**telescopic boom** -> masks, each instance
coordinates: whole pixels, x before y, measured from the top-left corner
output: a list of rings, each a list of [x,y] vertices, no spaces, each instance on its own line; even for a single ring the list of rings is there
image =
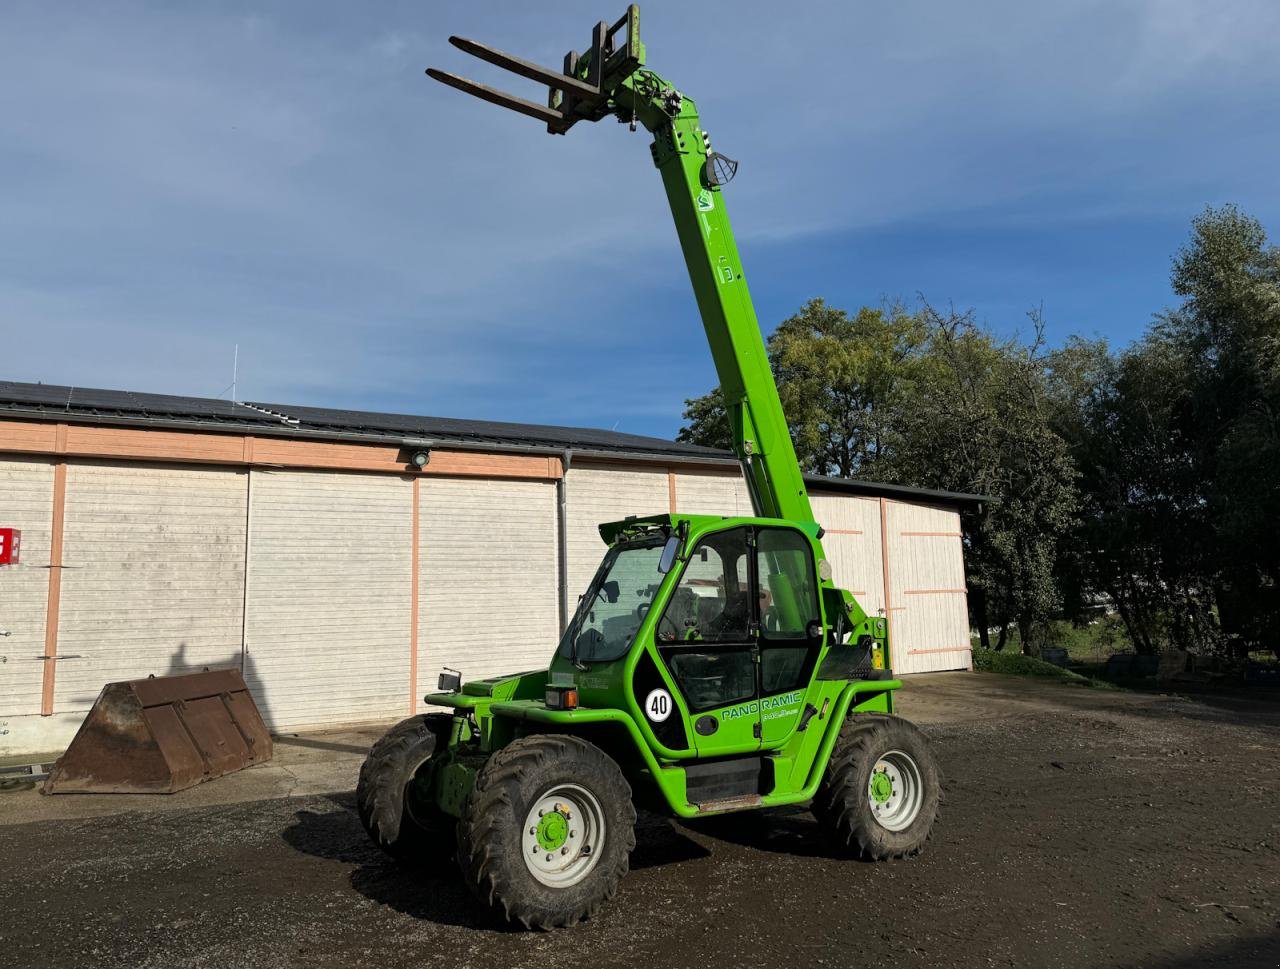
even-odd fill
[[[644,67],[644,48],[639,38],[639,9],[634,3],[616,24],[598,23],[587,53],[568,52],[562,70],[549,69],[465,38],[449,38],[458,49],[550,88],[544,105],[432,68],[426,72],[435,79],[487,101],[545,122],[549,133],[564,134],[578,121],[597,121],[611,115],[633,127],[641,124],[653,135],[652,156],[662,178],[719,379],[720,389],[731,425],[735,453],[742,464],[756,516],[810,522],[814,517],[794,450],[724,202],[722,187],[735,175],[737,163],[712,150],[710,136],[701,128],[695,103],[669,82]]]

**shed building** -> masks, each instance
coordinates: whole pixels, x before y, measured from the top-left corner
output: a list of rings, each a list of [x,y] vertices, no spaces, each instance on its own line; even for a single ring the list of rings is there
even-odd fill
[[[21,529],[20,563],[0,568],[0,755],[53,752],[66,745],[105,682],[230,665],[240,667],[270,727],[283,731],[399,717],[416,711],[443,666],[477,677],[543,666],[604,551],[596,525],[630,515],[664,512],[751,514],[739,467],[727,452],[647,437],[597,430],[384,414],[6,382],[0,382],[0,526]],[[888,614],[896,673],[968,668],[970,659],[960,512],[978,497],[810,476],[813,505],[838,584],[854,592],[868,612]],[[426,466],[415,468],[415,453],[430,454]]]

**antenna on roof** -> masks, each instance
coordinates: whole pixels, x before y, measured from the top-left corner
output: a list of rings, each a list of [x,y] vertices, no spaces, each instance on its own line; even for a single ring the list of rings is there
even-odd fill
[[[229,390],[231,395],[230,399],[232,403],[239,403],[237,396],[238,354],[238,344],[235,344],[233,354],[233,366],[232,381],[229,386],[224,388],[217,396],[220,400]]]

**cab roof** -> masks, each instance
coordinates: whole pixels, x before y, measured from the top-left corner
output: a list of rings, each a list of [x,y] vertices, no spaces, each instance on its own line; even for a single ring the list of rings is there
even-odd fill
[[[612,545],[620,538],[640,537],[651,533],[668,533],[678,528],[681,522],[687,522],[691,534],[697,534],[713,528],[747,525],[784,526],[799,529],[812,537],[817,538],[820,527],[816,522],[802,522],[780,519],[734,516],[700,515],[676,513],[648,516],[630,516],[622,520],[599,524],[599,533],[606,544]]]

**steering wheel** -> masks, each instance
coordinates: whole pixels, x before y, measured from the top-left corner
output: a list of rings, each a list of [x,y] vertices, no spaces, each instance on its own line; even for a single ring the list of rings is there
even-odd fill
[[[679,639],[679,630],[675,622],[668,614],[664,613],[658,623],[657,634],[658,638],[665,642],[673,642]],[[635,611],[641,622],[646,618],[652,606],[652,602],[646,601],[639,604]],[[671,630],[669,634],[664,630],[664,626],[669,626]]]

